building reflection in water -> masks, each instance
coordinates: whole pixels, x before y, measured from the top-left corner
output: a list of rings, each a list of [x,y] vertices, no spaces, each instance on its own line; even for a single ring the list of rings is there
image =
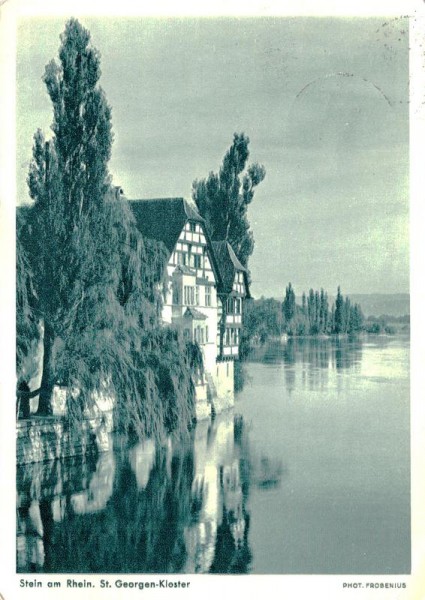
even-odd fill
[[[227,572],[247,572],[251,557],[248,545],[249,517],[246,507],[249,484],[246,470],[241,470],[241,434],[235,435],[234,420],[221,418],[211,424],[203,424],[197,428],[194,446],[195,463],[194,468],[194,478],[191,493],[193,498],[191,521],[185,529],[185,538],[188,558],[184,570],[188,573]],[[203,430],[208,427],[207,435]]]
[[[17,539],[17,571],[22,572],[47,572],[94,573],[98,572],[189,573],[241,573],[249,571],[251,559],[249,544],[249,515],[247,507],[251,472],[247,432],[241,417],[235,419],[232,412],[211,422],[200,422],[189,440],[181,441],[172,438],[161,448],[149,440],[126,449],[116,444],[116,450],[100,454],[97,458],[27,465],[18,468]]]

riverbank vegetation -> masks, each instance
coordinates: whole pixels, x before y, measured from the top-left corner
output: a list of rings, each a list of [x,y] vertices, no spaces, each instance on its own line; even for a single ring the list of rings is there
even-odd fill
[[[310,289],[307,295],[304,291],[301,297],[301,302],[296,303],[296,294],[290,282],[286,288],[283,302],[272,298],[262,298],[247,303],[244,315],[244,325],[241,346],[241,357],[246,356],[251,346],[264,343],[269,338],[279,338],[283,335],[292,336],[312,336],[355,335],[364,332],[380,334],[384,333],[391,334],[400,329],[394,327],[393,321],[398,319],[385,316],[365,318],[361,307],[358,303],[351,303],[349,296],[344,297],[339,287],[334,301],[330,302],[328,293],[322,289],[318,290]],[[399,318],[400,325],[408,326],[409,316]]]
[[[295,292],[290,282],[285,291],[285,296],[282,302],[272,298],[260,298],[249,303],[246,309],[244,317],[244,334],[245,342],[263,342],[270,337],[276,337],[286,334],[290,336],[344,334],[361,331],[364,319],[361,308],[358,304],[352,305],[348,297],[344,298],[339,287],[335,302],[330,306],[327,292],[310,289],[309,294],[302,293],[301,305],[296,303]]]
[[[368,316],[365,320],[364,326],[366,333],[377,334],[382,334],[393,335],[399,333],[403,334],[410,333],[410,315],[395,316],[383,314],[378,317],[373,315]]]
[[[177,331],[160,327],[162,296],[161,282],[167,257],[164,245],[143,239],[137,229],[131,209],[113,190],[108,167],[113,138],[110,107],[99,84],[100,70],[99,54],[91,45],[89,32],[76,19],[70,19],[62,35],[58,62],[53,60],[46,66],[44,80],[53,108],[52,138],[47,141],[40,129],[34,134],[33,156],[27,176],[32,205],[19,211],[17,238],[17,379],[28,378],[29,355],[38,336],[43,346],[42,376],[37,415],[51,415],[53,388],[57,383],[67,387],[69,418],[78,423],[85,408],[93,403],[94,393],[103,392],[116,398],[115,423],[119,429],[159,437],[175,429],[188,430],[194,417],[194,389],[192,372],[202,368],[202,357],[198,346],[183,341]]]

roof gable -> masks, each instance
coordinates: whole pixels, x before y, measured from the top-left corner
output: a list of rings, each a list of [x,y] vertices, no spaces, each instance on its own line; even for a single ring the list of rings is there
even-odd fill
[[[217,285],[220,285],[220,273],[211,240],[210,240],[204,219],[200,216],[194,203],[183,198],[158,198],[160,199],[132,200],[127,200],[134,214],[137,226],[142,235],[148,238],[163,242],[170,256],[174,249],[185,225],[189,221],[197,222],[202,225],[203,233],[207,243],[207,249]]]
[[[244,275],[244,280],[247,298],[250,297],[249,289],[248,272],[246,268],[241,264],[229,242],[226,240],[212,242],[214,252],[219,269],[222,284],[220,291],[227,294],[231,293],[236,271],[241,271]]]
[[[195,208],[185,198],[161,198],[157,199],[135,200],[128,201],[136,220],[137,226],[140,231],[144,236],[164,243],[170,254],[173,250],[176,244],[180,234],[186,222],[190,220],[204,224],[204,221]]]
[[[188,307],[185,312],[183,316],[186,318],[191,318],[195,320],[205,320],[208,318],[205,314],[193,307]]]

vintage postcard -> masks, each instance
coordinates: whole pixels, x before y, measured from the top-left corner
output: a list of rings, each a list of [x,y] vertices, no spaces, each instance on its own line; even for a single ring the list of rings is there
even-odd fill
[[[2,386],[1,390],[2,542],[0,593],[4,600],[39,598],[112,598],[253,594],[276,598],[424,598],[425,543],[422,375],[424,358],[421,271],[423,217],[423,136],[425,125],[425,10],[420,2],[361,2],[336,12],[333,3],[291,5],[230,2],[201,8],[184,2],[177,8],[165,3],[151,9],[86,3],[7,2],[1,5],[2,130]]]

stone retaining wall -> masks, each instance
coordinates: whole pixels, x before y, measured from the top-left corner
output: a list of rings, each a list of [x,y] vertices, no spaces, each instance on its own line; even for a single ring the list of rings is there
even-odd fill
[[[50,417],[32,417],[28,419],[17,421],[16,457],[18,465],[66,458],[84,455],[91,452],[104,451],[109,448],[109,436],[105,425],[105,421],[100,418],[92,419],[83,421],[77,430],[72,430],[63,417],[54,416]]]

